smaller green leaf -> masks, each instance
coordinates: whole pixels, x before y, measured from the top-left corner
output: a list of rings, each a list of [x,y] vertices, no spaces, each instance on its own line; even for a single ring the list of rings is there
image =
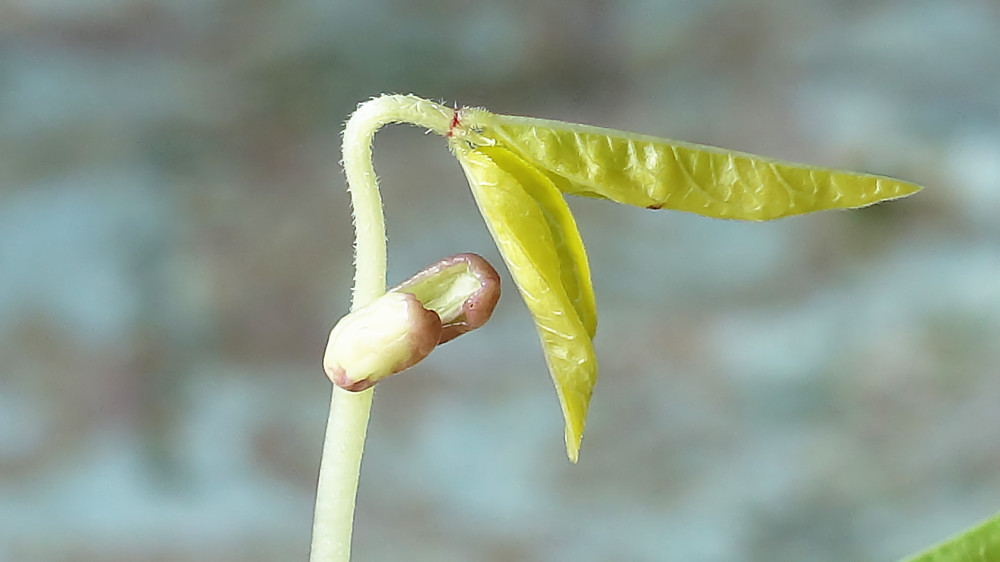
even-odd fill
[[[582,242],[566,203],[547,179],[511,153],[502,149],[478,150],[461,143],[453,143],[452,147],[465,171],[477,203],[489,229],[536,324],[549,370],[554,382],[565,419],[565,438],[568,456],[573,463],[577,461],[590,399],[597,374],[597,365],[592,343],[596,320],[590,277]]]
[[[501,169],[512,176],[538,205],[548,225],[559,260],[561,281],[580,318],[584,323],[591,338],[595,335],[597,320],[595,299],[586,252],[574,218],[562,195],[546,176],[509,151],[500,147],[483,147],[479,150]]]

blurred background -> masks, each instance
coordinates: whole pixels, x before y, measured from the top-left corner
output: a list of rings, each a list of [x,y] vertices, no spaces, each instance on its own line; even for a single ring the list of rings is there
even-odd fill
[[[1000,3],[985,0],[860,2],[851,0],[495,2],[370,0],[5,0],[0,3],[0,561],[273,561],[307,559],[315,482],[330,388],[319,365],[329,327],[347,310],[352,276],[352,227],[340,160],[339,130],[357,103],[383,92],[407,93],[500,112],[568,120],[715,145],[787,159],[903,177],[928,188],[911,199],[855,212],[830,212],[762,224],[727,222],[574,199],[571,203],[590,254],[601,319],[596,345],[602,369],[578,466],[565,459],[561,415],[529,315],[504,270],[505,294],[490,325],[435,352],[426,362],[377,389],[362,474],[355,534],[354,559],[444,561],[893,560],[1000,510],[1000,70]],[[502,266],[445,140],[407,126],[380,132],[375,149],[389,225],[390,284],[445,255],[471,250]]]

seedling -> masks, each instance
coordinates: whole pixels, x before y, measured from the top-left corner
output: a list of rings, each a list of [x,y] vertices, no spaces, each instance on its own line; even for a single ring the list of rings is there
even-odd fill
[[[533,318],[565,420],[565,442],[569,460],[577,463],[590,397],[598,374],[592,342],[598,321],[585,248],[564,195],[592,197],[645,208],[679,210],[717,218],[761,221],[829,209],[855,208],[916,193],[920,186],[892,178],[795,164],[727,150],[594,127],[531,118],[497,115],[475,108],[454,109],[412,96],[386,95],[361,104],[346,125],[343,142],[343,160],[354,211],[356,234],[356,269],[352,311],[333,328],[323,364],[334,385],[319,478],[311,561],[348,561],[358,477],[374,383],[419,362],[436,346],[486,322],[499,296],[499,278],[486,261],[472,254],[458,254],[428,268],[386,293],[386,252],[383,210],[371,156],[373,134],[387,123],[409,123],[443,136],[465,172],[481,214]]]

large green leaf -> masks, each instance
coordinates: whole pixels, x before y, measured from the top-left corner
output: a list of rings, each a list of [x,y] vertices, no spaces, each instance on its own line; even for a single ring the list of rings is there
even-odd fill
[[[465,126],[475,131],[481,142],[506,147],[548,174],[560,190],[570,194],[604,198],[626,204],[655,209],[673,209],[724,219],[765,220],[828,209],[860,207],[911,194],[919,190],[919,186],[889,177],[836,170],[786,162],[730,150],[608,129],[541,119],[491,114],[483,110],[462,111]]]

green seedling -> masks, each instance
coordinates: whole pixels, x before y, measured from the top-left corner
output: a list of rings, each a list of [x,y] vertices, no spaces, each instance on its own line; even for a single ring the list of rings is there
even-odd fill
[[[413,96],[387,95],[362,103],[347,124],[344,136],[344,165],[355,216],[356,270],[352,309],[333,329],[323,364],[334,385],[318,488],[311,561],[349,561],[354,502],[374,383],[419,362],[437,345],[486,322],[499,294],[499,277],[483,259],[467,253],[441,261],[386,293],[386,251],[383,209],[370,153],[375,132],[388,123],[409,123],[443,136],[465,172],[481,214],[533,318],[565,420],[565,442],[569,460],[577,462],[589,403],[598,373],[592,341],[597,327],[595,299],[584,245],[564,195],[593,197],[649,209],[673,209],[717,218],[760,221],[830,209],[856,208],[915,193],[921,187],[893,178],[795,164],[722,149],[601,128],[537,119],[492,114],[480,108],[454,109]],[[974,560],[970,558],[935,556],[917,560]],[[987,541],[996,544],[996,522]],[[975,534],[981,547],[986,532]]]

